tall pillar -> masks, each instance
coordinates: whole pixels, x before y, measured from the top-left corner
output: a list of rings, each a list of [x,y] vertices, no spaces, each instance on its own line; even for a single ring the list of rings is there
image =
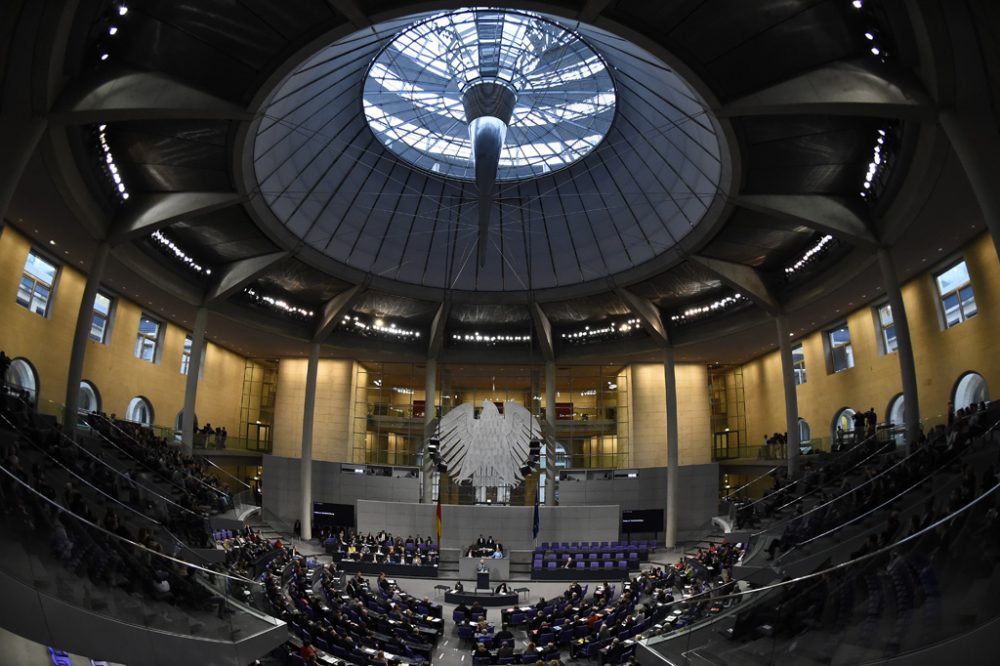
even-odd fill
[[[425,383],[424,446],[425,453],[423,459],[423,477],[422,500],[425,504],[433,502],[433,489],[432,478],[434,467],[429,455],[427,455],[426,443],[433,435],[433,423],[435,418],[436,392],[437,375],[436,366],[436,359],[428,359],[426,363]]]
[[[967,176],[993,240],[996,253],[1000,258],[1000,190],[997,186],[996,174],[1000,172],[1000,135],[992,118],[987,111],[960,113],[948,109],[939,115],[939,120],[953,147]]]
[[[110,245],[107,241],[101,241],[98,245],[93,257],[78,312],[72,345],[68,371],[63,428],[66,434],[72,438],[75,434],[79,401],[79,392],[88,340],[92,324],[94,303],[109,255]]]
[[[664,370],[666,414],[667,456],[667,503],[666,510],[665,543],[667,548],[676,547],[678,480],[678,467],[679,461],[678,440],[677,396],[675,370],[675,360],[673,346],[667,345],[664,349]]]
[[[554,360],[545,363],[545,391],[547,432],[546,443],[546,484],[544,502],[546,506],[555,506],[556,469],[555,459],[556,455],[556,414],[555,410],[556,392],[556,368]]]
[[[787,472],[790,479],[798,478],[800,446],[798,418],[797,395],[790,337],[788,333],[785,315],[779,314],[775,318],[781,361],[785,408],[785,416],[787,436],[786,452],[787,458]]]
[[[302,444],[300,464],[301,536],[303,540],[311,540],[312,496],[312,460],[313,426],[316,397],[316,391],[320,345],[317,341],[310,344],[307,370],[303,413]]]
[[[911,447],[919,440],[920,428],[920,414],[916,373],[907,315],[893,261],[889,250],[881,246],[877,252],[884,288],[891,308],[897,344],[897,350],[903,392],[906,441]]]
[[[185,456],[192,456],[195,426],[197,390],[204,348],[204,340],[207,323],[207,307],[202,306],[197,309],[193,330],[191,336],[192,340],[185,386],[185,395],[182,414],[182,440],[183,452]]]

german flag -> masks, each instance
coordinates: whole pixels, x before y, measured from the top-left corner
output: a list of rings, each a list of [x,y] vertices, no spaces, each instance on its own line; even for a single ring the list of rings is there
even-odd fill
[[[441,539],[442,533],[442,510],[441,505],[440,494],[436,504],[436,525],[435,527],[438,546],[440,546]]]

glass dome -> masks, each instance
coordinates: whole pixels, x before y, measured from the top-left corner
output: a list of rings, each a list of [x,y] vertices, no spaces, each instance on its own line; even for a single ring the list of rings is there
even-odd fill
[[[372,61],[364,82],[363,105],[367,122],[382,144],[397,156],[419,169],[468,182],[475,178],[469,99],[473,87],[485,83],[513,92],[514,104],[498,161],[496,179],[501,182],[533,178],[565,167],[584,157],[602,141],[612,125],[616,103],[615,85],[606,62],[576,33],[536,14],[498,9],[463,9],[429,17],[397,33]]]

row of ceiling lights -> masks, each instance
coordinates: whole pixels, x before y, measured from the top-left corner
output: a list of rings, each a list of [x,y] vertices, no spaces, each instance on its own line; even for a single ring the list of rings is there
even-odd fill
[[[302,318],[310,318],[314,316],[315,311],[292,305],[282,299],[272,297],[268,295],[261,294],[251,287],[246,287],[244,292],[249,298],[252,303],[269,307],[274,310]]]
[[[507,343],[511,343],[530,342],[533,337],[529,334],[517,334],[513,335],[507,334],[482,334],[478,332],[470,333],[457,333],[453,334],[452,339],[460,342],[470,342],[491,345]]]
[[[212,275],[212,269],[203,266],[196,261],[175,243],[163,234],[161,231],[157,230],[150,235],[150,239],[154,241],[154,243],[168,254],[191,270],[203,275]]]
[[[106,33],[110,37],[114,37],[119,34],[120,28],[118,24],[128,13],[129,9],[127,5],[122,3],[117,5],[112,9],[110,17],[107,18],[108,23]],[[107,61],[110,56],[109,51],[106,45],[102,43],[98,45],[98,59],[102,62]]]
[[[112,153],[108,140],[106,124],[100,124],[97,128],[97,135],[102,157],[102,167],[107,177],[111,182],[118,197],[123,201],[128,200],[130,196]]]
[[[576,341],[592,339],[615,335],[626,335],[640,329],[640,320],[634,317],[623,321],[610,323],[604,326],[593,328],[587,326],[577,331],[569,333],[564,333],[560,336],[565,340]]]
[[[873,195],[877,197],[881,192],[886,180],[887,171],[890,160],[890,147],[887,141],[895,135],[890,133],[884,128],[879,128],[877,132],[872,157],[869,163],[860,194],[862,198],[870,201],[869,197]]]
[[[789,276],[801,271],[817,260],[831,247],[834,242],[834,237],[828,234],[821,237],[812,247],[808,248],[798,260],[784,269],[784,273]]]
[[[747,301],[746,297],[739,293],[735,293],[704,305],[687,308],[682,313],[671,316],[671,322],[684,322],[703,317],[719,311],[727,310]]]
[[[421,336],[420,331],[413,329],[406,329],[399,327],[393,322],[387,322],[381,317],[377,317],[372,321],[367,321],[356,315],[344,315],[341,324],[343,329],[363,333],[375,333],[384,335],[390,337],[402,339],[415,339]]]

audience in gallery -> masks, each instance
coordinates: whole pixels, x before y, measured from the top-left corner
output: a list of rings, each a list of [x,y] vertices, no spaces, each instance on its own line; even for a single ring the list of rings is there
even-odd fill
[[[340,529],[324,538],[325,532],[320,534],[327,551],[334,555],[335,559],[386,564],[421,566],[437,566],[439,558],[438,549],[430,537],[413,536],[399,537],[383,530],[374,535],[370,532],[364,535],[358,534],[352,529]]]

